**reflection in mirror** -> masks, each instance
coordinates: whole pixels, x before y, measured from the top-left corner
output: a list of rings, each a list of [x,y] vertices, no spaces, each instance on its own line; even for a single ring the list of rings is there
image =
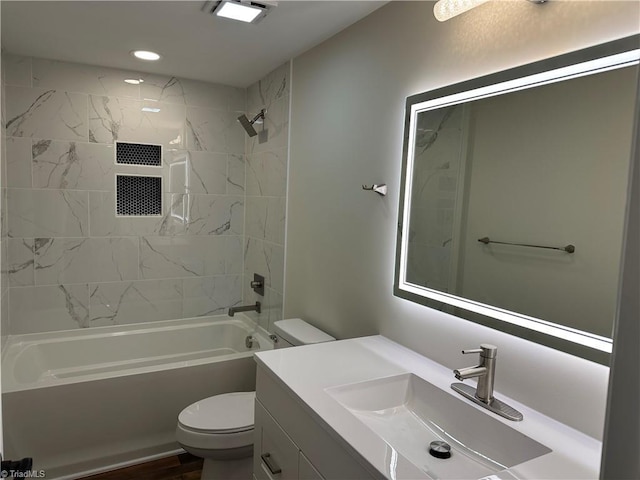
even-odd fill
[[[460,105],[418,113],[409,234],[407,281],[610,338],[615,311],[629,166],[637,66],[633,66]],[[575,254],[557,250],[477,242],[486,237],[500,241],[554,246],[576,245]]]
[[[408,123],[405,152],[404,207],[396,277],[396,294],[405,298],[442,301],[443,309],[476,320],[481,314],[610,353],[613,323],[616,313],[638,78],[637,52],[624,62],[616,59],[616,69],[596,70],[589,66],[589,74],[539,85],[539,81],[521,89],[486,93],[472,90],[466,101],[452,100],[455,89],[450,87],[447,96],[423,94],[407,99]],[[507,71],[503,81],[512,81]],[[526,331],[515,332],[527,338]]]

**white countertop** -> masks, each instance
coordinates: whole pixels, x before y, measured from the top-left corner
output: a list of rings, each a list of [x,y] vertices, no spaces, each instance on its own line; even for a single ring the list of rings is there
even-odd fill
[[[548,447],[552,452],[485,478],[495,480],[534,479],[597,479],[599,475],[601,448],[601,442],[542,414],[496,391],[495,396],[524,414],[524,420],[520,422],[506,420],[464,399],[449,387],[455,381],[451,370],[382,336],[372,336],[293,348],[288,348],[256,353],[256,361],[276,379],[281,382],[309,408],[313,416],[320,419],[345,441],[368,463],[389,480],[410,479],[430,479],[428,475],[397,452],[328,394],[326,388],[408,373],[418,376],[450,394],[453,400],[467,402],[470,409],[476,409]],[[549,395],[562,395],[562,392],[550,391]]]

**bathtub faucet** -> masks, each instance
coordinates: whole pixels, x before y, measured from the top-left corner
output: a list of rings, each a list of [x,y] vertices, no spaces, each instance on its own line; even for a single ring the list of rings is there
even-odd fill
[[[241,306],[237,307],[230,307],[228,311],[228,316],[233,317],[235,313],[242,312],[252,311],[256,311],[257,313],[261,313],[261,303],[257,300],[254,305]]]

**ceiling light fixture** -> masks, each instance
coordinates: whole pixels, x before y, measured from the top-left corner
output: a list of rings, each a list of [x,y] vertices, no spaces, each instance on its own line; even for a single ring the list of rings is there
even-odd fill
[[[141,60],[150,61],[156,61],[160,59],[161,57],[158,53],[151,51],[140,50],[136,50],[131,52],[132,55],[137,58]]]
[[[434,6],[434,16],[438,21],[443,22],[485,3],[490,0],[438,0]],[[529,2],[539,4],[545,3],[547,0],[528,0]]]
[[[489,0],[439,0],[434,6],[434,15],[437,20],[441,22],[448,20],[453,17],[463,13],[488,1]]]
[[[124,82],[128,84],[134,85],[138,85],[144,82],[144,80],[142,79],[125,79]]]
[[[213,8],[211,8],[210,13],[220,17],[231,19],[247,23],[256,23],[264,18],[272,7],[278,6],[276,1],[268,1],[256,2],[248,0],[223,0],[218,2],[213,2]]]

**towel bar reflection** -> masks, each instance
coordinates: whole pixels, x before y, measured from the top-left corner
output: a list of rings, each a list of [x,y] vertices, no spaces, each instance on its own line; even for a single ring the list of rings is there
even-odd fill
[[[564,251],[567,253],[571,254],[575,252],[575,246],[571,244],[561,247],[545,246],[541,245],[527,244],[508,242],[504,242],[492,240],[488,237],[484,237],[477,240],[485,245],[493,243],[495,244],[510,245],[537,248],[557,250]]]

